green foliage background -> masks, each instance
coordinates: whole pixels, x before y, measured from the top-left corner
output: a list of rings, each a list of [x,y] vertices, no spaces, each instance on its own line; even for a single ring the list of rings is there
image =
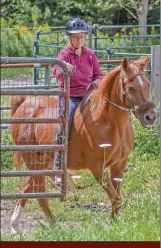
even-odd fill
[[[58,45],[63,48],[67,43],[64,30],[59,32],[59,39],[57,38],[57,34],[48,24],[44,24],[36,26],[31,29],[23,25],[16,25],[12,28],[7,28],[9,24],[4,18],[1,18],[1,56],[18,57],[32,57],[34,53],[34,42],[36,39],[36,31],[40,30],[40,33],[48,33],[45,35],[40,35],[39,43],[44,44],[49,44],[49,47],[39,47],[39,55],[50,57],[56,57],[61,48],[60,49],[54,48],[58,39],[59,43]],[[97,52],[97,57],[100,58],[107,56],[106,48],[120,47],[122,49],[116,50],[115,48],[115,52],[125,52],[146,53],[150,53],[150,46],[159,44],[160,40],[159,41],[158,31],[159,29],[154,26],[150,27],[148,32],[150,36],[143,39],[133,38],[133,37],[138,36],[139,31],[138,28],[133,28],[131,32],[130,29],[125,27],[121,29],[117,30],[107,30],[109,29],[98,31],[97,50],[104,49],[105,53]],[[132,51],[130,46],[145,46],[149,46],[149,48],[134,48]],[[94,50],[94,33],[93,35],[92,47]],[[112,35],[115,38],[111,38],[111,37],[109,32],[113,32]],[[88,41],[86,41],[86,45],[88,46]],[[128,47],[125,49],[122,47]]]
[[[36,25],[47,23],[51,26],[58,26],[65,25],[70,18],[78,16],[83,18],[87,21],[91,21],[102,25],[131,24],[138,24],[136,19],[130,15],[128,11],[123,8],[119,7],[120,6],[117,0],[110,1],[104,0],[80,0],[78,1],[72,0],[12,0],[1,0],[1,15],[9,22],[10,26],[17,25],[17,24],[22,25],[29,27],[38,26]],[[148,24],[154,24],[159,23],[159,8],[156,8],[160,5],[160,1],[156,0],[149,0],[149,4],[152,4],[152,8],[149,9],[148,18]],[[131,6],[130,11],[136,16],[136,11],[133,7],[135,1],[130,0]],[[130,1],[128,0],[121,0],[122,5],[125,5]],[[139,1],[137,1],[139,7]],[[140,7],[142,2],[140,1]]]

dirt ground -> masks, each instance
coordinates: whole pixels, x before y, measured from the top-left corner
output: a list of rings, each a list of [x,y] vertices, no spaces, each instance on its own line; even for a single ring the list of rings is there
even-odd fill
[[[16,205],[16,201],[11,201],[9,200],[5,201],[1,200],[1,235],[5,235],[11,234],[10,220],[12,216],[14,209]],[[22,230],[24,234],[28,235],[32,234],[35,229],[37,229],[40,224],[39,225],[39,221],[45,219],[43,213],[35,212],[31,212],[33,213],[23,213],[22,216],[20,224],[21,226],[21,230]]]
[[[40,227],[40,221],[44,222],[45,220],[43,213],[39,212],[35,212],[27,213],[23,212],[20,224],[22,232],[26,235],[29,236],[39,227]],[[10,220],[17,202],[8,200],[6,201],[1,200],[1,235],[7,235],[11,234]],[[66,206],[73,208],[90,209],[91,211],[98,212],[105,212],[110,211],[111,207],[110,204],[98,203],[85,203],[73,202],[69,203],[69,202],[62,203]],[[63,224],[66,226],[67,225],[68,227],[74,224],[75,226],[75,223],[69,221]]]

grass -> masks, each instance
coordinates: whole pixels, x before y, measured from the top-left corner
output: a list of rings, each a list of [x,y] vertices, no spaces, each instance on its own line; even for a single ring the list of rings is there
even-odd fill
[[[76,192],[69,195],[64,203],[57,199],[50,200],[50,205],[56,218],[55,222],[51,222],[51,223],[39,221],[39,225],[35,232],[29,236],[25,236],[22,233],[18,236],[6,235],[2,235],[1,240],[19,240],[23,241],[27,240],[42,241],[159,241],[160,237],[160,229],[159,200],[160,196],[159,185],[160,180],[159,163],[159,140],[153,152],[150,148],[151,154],[143,152],[145,148],[142,147],[143,154],[136,144],[134,150],[128,161],[129,172],[125,174],[122,184],[122,191],[124,206],[123,213],[119,219],[113,222],[110,217],[110,211],[106,212],[102,210],[97,211],[97,209],[82,207],[88,204],[105,203],[111,204],[106,196],[89,171],[79,171],[78,174],[82,176],[80,180],[76,182]],[[151,146],[156,140],[151,139],[155,134],[155,130],[144,130],[138,125],[134,132],[138,132],[142,129],[142,134],[144,137],[144,144],[148,150],[149,144],[146,142],[149,138],[152,142]],[[41,212],[40,208],[35,200],[30,200],[25,209],[25,213],[31,214]],[[73,203],[79,203],[80,207],[74,208],[70,206],[71,201]],[[11,184],[7,183],[5,188],[11,189]],[[12,185],[14,184],[12,180]]]
[[[60,203],[60,200],[56,199],[50,200],[50,203],[52,210],[56,217],[56,221],[52,223],[44,223],[40,221],[40,227],[34,232],[32,237],[28,237],[28,240],[43,241],[122,241],[158,241],[160,236],[160,231],[159,226],[160,222],[159,209],[159,164],[158,166],[159,159],[154,159],[147,161],[137,158],[134,153],[132,160],[134,157],[136,163],[135,168],[129,167],[130,172],[125,175],[122,185],[124,204],[124,211],[122,216],[118,220],[114,221],[111,220],[109,212],[97,211],[96,210],[81,208],[73,208],[65,205],[64,202]],[[65,203],[79,202],[79,204],[87,203],[110,202],[102,191],[100,187],[87,171],[82,171],[79,173],[82,177],[81,181],[76,184],[77,188],[81,185],[88,186],[92,184],[92,187],[86,187],[83,189],[78,189],[77,192],[68,197]],[[25,212],[32,214],[34,211],[39,212],[39,208],[36,201],[30,201],[26,206]],[[23,235],[17,236],[8,236],[2,236],[2,240],[25,240]],[[149,172],[149,167],[153,167],[153,173]],[[141,173],[139,172],[142,167]]]
[[[135,161],[135,166],[133,167],[129,165],[129,171],[125,176],[122,185],[122,191],[124,202],[124,208],[123,215],[115,222],[111,220],[109,212],[100,212],[92,211],[92,209],[83,209],[77,208],[73,209],[68,207],[60,206],[60,202],[52,201],[51,203],[53,210],[57,217],[56,219],[56,223],[51,223],[47,226],[42,226],[35,234],[35,239],[41,241],[50,241],[54,240],[59,241],[158,241],[160,236],[160,230],[159,226],[160,222],[159,211],[159,198],[160,194],[159,189],[159,158],[148,160],[137,157],[135,153],[130,157],[131,161]],[[92,183],[93,185],[82,190],[77,190],[76,196],[74,195],[68,199],[69,202],[90,203],[101,202],[105,203],[109,202],[102,190],[88,172],[84,171],[78,174],[82,175],[84,185],[88,185]],[[76,226],[71,226],[72,221],[78,223]]]

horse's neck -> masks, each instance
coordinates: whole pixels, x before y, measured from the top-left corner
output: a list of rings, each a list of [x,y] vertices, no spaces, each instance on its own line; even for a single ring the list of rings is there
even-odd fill
[[[118,73],[114,80],[110,89],[108,92],[108,96],[110,100],[118,105],[122,105],[123,98],[122,89],[123,91],[122,86],[122,72],[120,71],[119,75]]]
[[[117,70],[112,73],[111,73],[105,77],[101,83],[100,87],[95,91],[91,92],[83,101],[81,104],[80,108],[80,112],[84,121],[89,124],[89,123],[93,123],[95,122],[100,123],[100,128],[103,122],[106,126],[106,122],[107,123],[120,131],[118,132],[123,132],[126,126],[129,122],[129,112],[122,110],[115,106],[114,106],[106,100],[106,98],[120,106],[123,106],[122,101],[123,101],[122,90],[122,84],[121,79],[122,81],[121,73],[120,69],[117,69]]]
[[[107,116],[108,121],[116,128],[122,131],[123,130],[124,130],[126,126],[129,122],[129,115],[130,115],[128,111],[120,109],[119,107],[125,107],[123,106],[122,81],[122,71],[116,75],[116,76],[109,91],[108,92],[108,99],[115,104],[119,106],[114,106],[112,103],[108,102],[107,103],[109,106],[103,109],[105,113],[102,114],[105,116]]]
[[[127,125],[131,124],[130,123],[130,113],[126,111],[118,109],[118,108],[110,104],[109,105],[108,111],[105,110],[106,114],[104,113],[104,117],[106,115],[107,117],[107,121],[109,121],[112,126],[117,129],[120,133],[124,132],[125,128],[126,130]]]
[[[101,129],[102,124],[107,125],[113,126],[113,128],[116,128],[121,131],[124,130],[124,129],[126,125],[128,121],[129,123],[129,112],[122,110],[114,106],[103,99],[102,98],[98,99],[92,99],[92,93],[91,93],[82,104],[82,107],[80,104],[80,108],[79,110],[81,114],[81,117],[85,123],[90,124],[97,122],[97,124]]]
[[[113,105],[107,101],[107,102],[105,101],[100,108],[100,114],[99,111],[96,119],[98,123],[98,125],[103,121],[105,125],[109,125],[113,128],[111,129],[117,129],[117,131],[121,134],[119,135],[123,134],[127,127],[128,126],[130,125],[130,112],[120,109],[116,106]],[[115,100],[117,99],[115,95],[109,99],[112,99],[114,103],[120,104],[121,106],[121,101]],[[93,111],[92,115],[93,117],[93,122],[95,119],[95,114]],[[98,104],[98,109],[99,107],[99,102]]]

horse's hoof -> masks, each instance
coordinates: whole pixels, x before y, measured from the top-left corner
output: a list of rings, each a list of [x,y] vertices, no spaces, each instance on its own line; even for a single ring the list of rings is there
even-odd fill
[[[15,223],[17,224],[13,223],[12,219],[10,223],[11,229],[11,234],[14,234],[19,233],[20,229],[19,223]]]
[[[20,220],[23,208],[21,207],[23,206],[17,205],[16,206],[14,212],[11,218],[10,225],[12,229],[12,233],[14,234],[19,232],[20,224]]]
[[[128,172],[129,170],[127,166],[124,170],[124,173]]]
[[[11,234],[18,234],[19,232],[19,228],[17,228],[11,227]]]

